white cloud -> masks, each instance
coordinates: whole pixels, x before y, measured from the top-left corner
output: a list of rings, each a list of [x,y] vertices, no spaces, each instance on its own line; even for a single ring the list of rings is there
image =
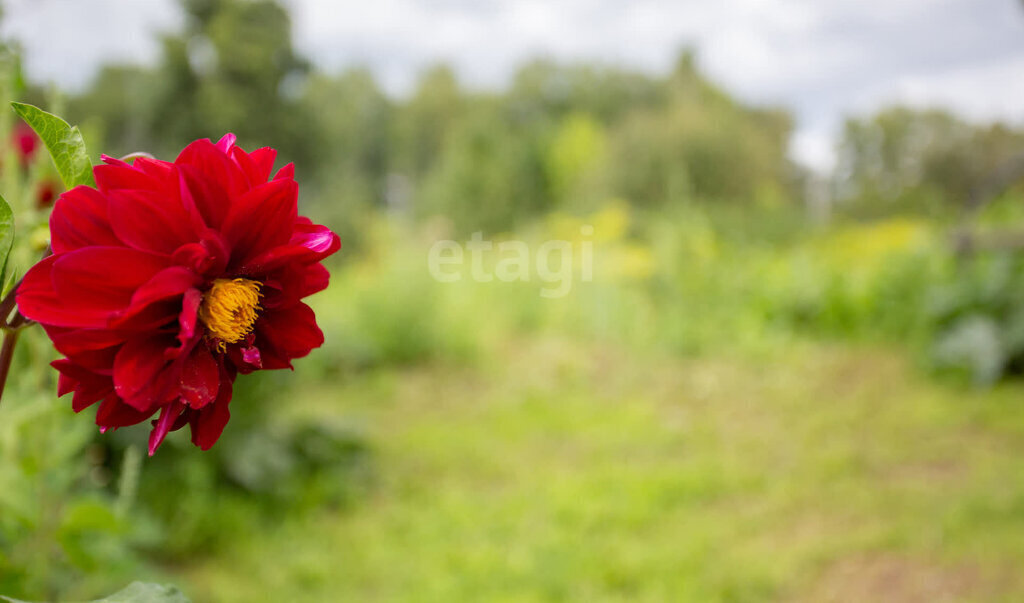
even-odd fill
[[[901,76],[886,85],[875,85],[855,100],[856,108],[865,113],[882,104],[903,104],[919,107],[956,107],[959,113],[969,119],[984,121],[995,118],[1018,123],[1024,122],[1024,53],[1004,60],[978,66],[963,67],[935,73],[912,73]]]
[[[1,34],[19,40],[26,50],[24,58],[26,72],[38,80],[51,81],[66,89],[74,90],[84,87],[102,63],[111,61],[149,63],[156,59],[159,49],[157,33],[178,28],[182,17],[173,0],[141,0],[134,2],[122,0],[91,0],[87,2],[72,0],[9,0],[4,3]]]
[[[540,54],[568,60],[601,60],[655,72],[667,71],[682,47],[697,46],[700,62],[713,78],[747,101],[792,106],[799,120],[792,148],[794,157],[820,169],[832,164],[832,138],[844,114],[868,111],[884,103],[939,104],[976,118],[1020,121],[1024,113],[1024,71],[1024,11],[1017,0],[721,0],[715,3],[695,0],[378,0],[285,0],[293,10],[296,45],[326,70],[361,64],[374,69],[385,88],[398,94],[410,90],[421,67],[439,61],[451,62],[467,85],[492,88],[504,84],[519,63]],[[152,32],[175,28],[181,20],[173,0],[17,0],[7,3],[2,31],[24,40],[29,74],[72,88],[82,86],[95,66],[108,59],[152,61],[157,51]]]

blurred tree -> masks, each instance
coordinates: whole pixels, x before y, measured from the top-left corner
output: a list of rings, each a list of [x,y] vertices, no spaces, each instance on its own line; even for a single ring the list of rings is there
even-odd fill
[[[919,110],[903,107],[892,107],[867,118],[847,120],[839,148],[839,163],[837,174],[844,196],[862,205],[900,206],[904,209],[922,205],[936,209],[943,207],[960,207],[968,203],[977,190],[984,187],[987,180],[1024,152],[1024,134],[1002,125],[972,125],[942,110]]]
[[[449,217],[460,232],[465,233],[477,230],[495,232],[513,228],[520,222],[550,208],[551,203],[545,173],[543,147],[531,132],[514,128],[495,111],[481,109],[458,124],[452,133],[436,166],[425,181],[419,210],[420,215],[442,214]]]
[[[115,155],[145,149],[169,157],[192,139],[236,132],[247,147],[273,145],[305,172],[304,198],[320,201],[326,222],[358,241],[361,214],[383,206],[417,215],[445,214],[462,227],[503,230],[559,205],[578,209],[621,196],[636,204],[654,205],[694,198],[745,202],[792,193],[793,167],[785,155],[792,123],[787,112],[743,106],[701,74],[693,51],[683,52],[671,74],[660,78],[612,67],[535,60],[519,70],[506,93],[470,93],[462,89],[452,69],[441,64],[425,71],[411,97],[402,101],[389,100],[366,70],[353,70],[334,76],[315,74],[293,48],[288,14],[276,0],[181,0],[187,18],[182,31],[164,36],[162,59],[155,69],[111,65],[103,70],[87,92],[72,100],[71,117],[78,122],[90,116],[105,125],[105,141],[95,146]]]
[[[554,203],[561,205],[573,202],[581,203],[592,207],[607,200],[600,197],[600,190],[604,185],[602,177],[607,159],[607,149],[608,145],[606,129],[596,120],[586,113],[574,113],[566,116],[558,126],[548,147],[545,159],[546,170]]]
[[[576,210],[622,196],[638,205],[656,205],[690,199],[726,200],[747,203],[769,198],[774,201],[793,191],[795,168],[786,155],[792,120],[786,111],[744,107],[699,73],[692,52],[684,52],[671,76],[661,80],[618,70],[536,61],[520,69],[507,95],[495,96],[460,95],[449,72],[439,70],[424,80],[409,106],[397,108],[403,120],[396,146],[397,153],[415,153],[418,170],[425,170],[419,214],[446,214],[462,228],[503,229],[543,211],[568,204]]]
[[[155,73],[138,66],[120,65],[108,65],[102,67],[89,89],[69,102],[68,112],[72,122],[91,125],[93,131],[101,136],[106,143],[96,142],[106,153],[116,155],[152,148],[153,135],[151,129],[153,108],[157,100],[155,93],[159,86]]]
[[[182,34],[165,38],[165,51],[160,80],[163,85],[156,102],[152,131],[162,140],[173,140],[177,148],[184,141],[233,131],[253,147],[273,143],[290,159],[312,159],[306,141],[314,130],[311,120],[299,110],[297,101],[309,66],[292,48],[290,17],[284,8],[273,0],[184,0],[187,19]]]
[[[363,235],[362,216],[374,209],[381,209],[386,203],[387,183],[391,160],[391,130],[394,107],[377,85],[371,73],[364,69],[353,69],[336,76],[316,74],[311,77],[300,101],[303,113],[317,117],[317,168],[305,190],[308,197],[319,201],[318,215],[346,241],[346,249],[358,248]]]
[[[128,152],[144,148],[167,156],[195,138],[216,138],[226,132],[235,132],[249,148],[271,144],[306,169],[316,157],[315,118],[299,110],[299,101],[310,65],[293,50],[289,15],[275,0],[182,0],[186,18],[182,32],[164,35],[160,65],[154,70],[114,65],[103,69],[88,91],[71,102],[70,115],[73,119],[99,115],[107,127],[103,147],[113,153]]]
[[[662,82],[642,74],[613,68],[581,64],[562,65],[543,58],[526,64],[517,71],[506,99],[511,115],[518,120],[556,119],[571,113],[587,113],[606,123],[617,121],[630,111],[663,103],[666,95]]]
[[[634,110],[621,126],[613,130],[611,178],[616,193],[635,203],[646,205],[682,200],[687,198],[752,202],[766,190],[791,191],[796,169],[787,157],[787,147],[792,125],[791,117],[783,110],[748,108],[738,103],[709,81],[697,70],[693,53],[684,51],[667,82],[667,99],[663,106]]]
[[[303,112],[317,116],[317,129],[324,147],[319,159],[323,177],[346,181],[344,185],[362,201],[371,204],[380,204],[382,200],[383,182],[389,166],[389,129],[393,106],[379,88],[371,73],[365,69],[353,69],[335,77],[318,74],[311,78],[302,97]]]
[[[397,109],[395,119],[394,142],[396,151],[395,167],[412,179],[418,181],[436,161],[455,123],[461,118],[469,101],[463,94],[454,73],[448,66],[437,65],[424,72],[412,97]]]

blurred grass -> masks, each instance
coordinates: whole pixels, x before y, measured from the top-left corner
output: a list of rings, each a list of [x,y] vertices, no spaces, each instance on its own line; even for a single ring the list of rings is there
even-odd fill
[[[1022,470],[1022,384],[975,389],[1024,372],[1024,259],[1008,253],[957,258],[945,232],[967,196],[1024,147],[1024,134],[1011,127],[967,123],[941,112],[895,108],[847,122],[840,142],[838,172],[822,183],[787,158],[792,121],[786,110],[749,106],[703,76],[693,51],[683,51],[669,73],[654,76],[587,64],[525,63],[503,92],[467,91],[446,66],[426,70],[407,98],[388,98],[367,70],[318,74],[292,45],[287,9],[276,2],[185,2],[183,28],[162,36],[160,59],[151,66],[107,65],[86,90],[66,100],[72,122],[82,122],[92,150],[116,156],[145,149],[168,159],[190,140],[233,130],[248,149],[269,143],[299,168],[304,213],[338,231],[346,248],[331,260],[332,286],[313,301],[328,342],[291,372],[247,376],[237,382],[230,425],[214,450],[198,454],[179,431],[143,466],[140,479],[121,479],[146,438],[144,427],[99,435],[65,401],[50,401],[52,349],[40,331],[26,333],[14,368],[24,386],[5,401],[0,446],[0,591],[31,600],[85,600],[140,578],[173,582],[201,601],[468,600],[887,600],[1024,600],[1024,488],[1012,478]],[[567,297],[542,298],[552,283],[476,283],[438,284],[426,268],[432,243],[482,230],[493,241],[522,240],[535,253],[546,240],[570,241],[579,262],[586,227],[593,227],[594,281],[580,282],[578,264]],[[21,170],[1,144],[3,195],[21,200],[18,221],[26,245],[13,256],[23,271],[46,245],[39,187],[54,175],[42,153]],[[1019,185],[974,217],[980,230],[996,233],[1024,218]],[[37,86],[23,90],[17,56],[0,50],[0,91],[65,112]],[[802,206],[820,186],[835,189],[833,220]],[[931,380],[921,369],[940,369],[955,379]],[[12,114],[0,119],[0,138],[9,139]]]
[[[548,337],[517,340],[472,370],[443,364],[375,370],[336,386],[328,384],[279,393],[289,412],[311,417],[344,416],[365,425],[376,459],[376,478],[365,500],[346,511],[282,516],[257,528],[218,557],[187,569],[188,590],[198,601],[451,600],[763,600],[777,598],[814,600],[860,592],[864,600],[914,600],[936,591],[957,600],[1021,600],[1024,584],[1016,570],[1024,560],[1024,484],[1011,478],[1024,470],[1024,411],[1019,384],[984,393],[944,389],[916,374],[898,354],[875,348],[848,349],[817,344],[795,346],[769,360],[729,356],[688,360]]]
[[[368,251],[337,267],[332,287],[314,302],[328,340],[324,350],[298,367],[303,380],[282,380],[266,400],[280,422],[344,421],[363,434],[374,463],[368,484],[353,505],[321,510],[281,508],[280,514],[229,541],[217,554],[184,566],[183,581],[198,601],[290,600],[649,600],[653,601],[870,600],[1020,600],[1024,587],[1016,569],[1024,559],[1024,487],[1010,477],[1024,470],[1024,385],[970,391],[963,381],[936,381],[923,372],[913,353],[936,326],[926,308],[935,288],[957,284],[958,273],[935,225],[899,218],[794,234],[781,219],[770,229],[743,229],[760,216],[690,210],[650,217],[613,205],[585,218],[557,214],[518,235],[530,242],[556,237],[572,240],[582,223],[595,224],[595,279],[560,300],[539,297],[540,283],[436,283],[424,269],[428,244],[445,233],[380,222],[370,229]]]
[[[1016,570],[1024,560],[1024,486],[1011,479],[1024,468],[1024,384],[970,389],[968,379],[931,379],[932,343],[952,322],[988,316],[990,336],[960,346],[969,378],[973,353],[1009,372],[1024,343],[1013,327],[1024,274],[1020,263],[993,256],[967,262],[952,256],[939,223],[898,217],[812,228],[790,210],[682,207],[649,213],[613,201],[589,215],[555,213],[496,240],[522,240],[533,250],[552,238],[571,241],[578,257],[585,225],[593,225],[594,281],[580,282],[578,265],[568,296],[542,298],[543,282],[476,282],[438,283],[426,265],[430,244],[455,232],[443,220],[414,224],[398,216],[377,216],[363,225],[364,248],[334,260],[331,287],[310,300],[327,339],[324,348],[296,363],[296,370],[240,378],[227,431],[213,451],[197,456],[182,431],[171,435],[160,455],[145,461],[134,507],[103,533],[91,517],[71,535],[67,567],[49,578],[32,559],[12,559],[36,573],[13,581],[27,591],[89,595],[118,589],[130,576],[177,584],[196,601],[465,600],[588,600],[758,601],[769,600],[1021,600],[1024,586]],[[124,446],[143,443],[146,430],[121,430],[98,438],[87,468],[100,499],[117,508],[121,494],[110,485]],[[47,559],[46,539],[24,551]],[[49,349],[40,338],[22,352]],[[78,420],[62,405],[61,424]],[[61,508],[60,488],[48,495]]]

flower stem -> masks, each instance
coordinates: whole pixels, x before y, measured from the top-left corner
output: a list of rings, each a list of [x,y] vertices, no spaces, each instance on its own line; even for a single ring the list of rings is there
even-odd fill
[[[3,394],[13,358],[14,351],[21,328],[34,324],[34,322],[25,318],[20,312],[15,309],[17,293],[24,278],[21,278],[0,301],[0,328],[3,332],[3,342],[0,348],[0,401]],[[42,255],[41,260],[52,254],[52,247],[48,245]],[[11,311],[15,311],[13,317],[9,319]]]
[[[8,293],[0,302],[0,321],[2,321],[2,325],[7,325],[8,317],[15,306],[16,302],[16,295],[21,283],[20,279],[11,289]]]
[[[15,347],[20,333],[20,329],[15,328],[13,329],[5,329],[4,333],[2,346],[0,346],[0,399],[1,401],[12,361]]]

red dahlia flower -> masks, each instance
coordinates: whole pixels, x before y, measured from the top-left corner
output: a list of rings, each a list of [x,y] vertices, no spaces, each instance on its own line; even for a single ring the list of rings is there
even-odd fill
[[[38,137],[31,127],[24,123],[19,121],[15,126],[12,134],[12,138],[20,159],[23,165],[27,165],[32,159],[36,152],[40,142]]]
[[[261,369],[291,368],[290,360],[304,356],[324,342],[312,311],[301,299],[327,287],[329,275],[320,262],[340,248],[339,238],[327,228],[297,215],[297,186],[290,163],[268,180],[277,152],[267,147],[248,153],[234,145],[235,135],[227,134],[216,145],[205,139],[190,143],[173,163],[140,157],[131,164],[107,157],[93,171],[98,188],[79,186],[59,196],[50,218],[52,254],[25,274],[16,298],[21,313],[44,327],[63,358],[52,363],[60,373],[58,396],[73,392],[73,407],[76,413],[99,401],[96,421],[102,430],[140,423],[160,411],[149,438],[149,453],[153,454],[168,432],[190,424],[193,443],[206,450],[217,441],[227,421],[235,375]]]
[[[52,206],[57,196],[57,184],[52,180],[47,179],[39,183],[36,192],[36,207],[40,209],[48,208]]]

